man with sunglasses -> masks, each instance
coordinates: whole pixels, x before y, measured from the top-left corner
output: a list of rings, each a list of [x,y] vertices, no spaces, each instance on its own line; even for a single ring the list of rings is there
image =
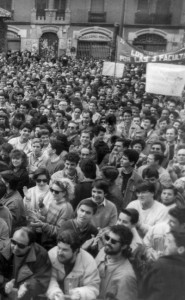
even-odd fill
[[[49,282],[51,274],[51,265],[47,251],[42,247],[35,243],[35,236],[32,230],[26,227],[22,227],[22,228],[16,231],[15,232],[11,240],[7,241],[7,245],[3,249],[0,254],[0,294],[6,297],[6,299],[16,299],[29,300],[34,299],[36,300],[39,295],[45,293],[47,289]]]
[[[129,261],[129,257],[131,253],[130,245],[132,241],[133,235],[130,229],[123,225],[115,225],[111,226],[109,232],[105,236],[105,246],[100,251],[96,259],[97,264],[100,276],[100,290],[99,299],[108,299],[108,297],[112,299],[123,300],[133,300],[137,299],[137,286],[136,277],[133,269]]]

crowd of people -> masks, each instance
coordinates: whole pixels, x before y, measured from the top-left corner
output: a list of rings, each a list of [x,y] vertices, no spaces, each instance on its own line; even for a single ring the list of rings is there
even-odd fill
[[[47,59],[32,54],[28,51],[9,53],[1,58],[0,83],[0,280],[0,299],[45,300],[97,300],[185,300],[185,114],[185,97],[170,97],[145,93],[146,64],[126,64],[122,78],[114,78],[102,75],[103,61],[91,59],[71,59],[66,57]]]

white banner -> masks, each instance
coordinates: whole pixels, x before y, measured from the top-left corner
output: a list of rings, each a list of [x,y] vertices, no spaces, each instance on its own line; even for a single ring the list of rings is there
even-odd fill
[[[183,89],[185,85],[185,66],[171,64],[155,63],[149,63],[147,64],[146,73],[146,92],[148,93],[159,94],[170,96],[181,96],[182,94]]]
[[[126,66],[122,63],[118,63],[105,61],[103,65],[102,75],[105,76],[111,76],[113,77],[122,78],[124,70],[124,66]]]

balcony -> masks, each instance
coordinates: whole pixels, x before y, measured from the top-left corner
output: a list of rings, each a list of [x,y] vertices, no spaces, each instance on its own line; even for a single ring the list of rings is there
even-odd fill
[[[33,7],[31,14],[31,22],[35,24],[54,24],[58,23],[65,24],[70,22],[71,12],[69,9],[64,10],[50,9],[38,10],[34,8]]]
[[[88,22],[97,23],[105,23],[106,21],[106,12],[100,13],[93,12],[89,11],[88,14]]]
[[[172,15],[170,14],[158,14],[154,13],[150,14],[146,12],[136,12],[135,15],[135,24],[152,24],[161,25],[159,24],[166,25],[171,25]]]

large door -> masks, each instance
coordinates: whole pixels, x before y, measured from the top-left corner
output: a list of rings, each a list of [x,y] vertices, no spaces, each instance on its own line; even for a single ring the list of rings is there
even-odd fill
[[[167,42],[162,36],[155,34],[144,34],[139,36],[133,41],[133,45],[142,50],[148,51],[151,52],[162,52],[166,51],[166,48]]]
[[[91,57],[98,59],[109,59],[110,57],[110,47],[109,42],[105,42],[87,41],[78,41],[77,53],[77,57],[82,58],[93,58]]]
[[[39,41],[39,54],[43,57],[48,58],[52,58],[58,56],[58,37],[56,33],[48,32],[42,35]]]

